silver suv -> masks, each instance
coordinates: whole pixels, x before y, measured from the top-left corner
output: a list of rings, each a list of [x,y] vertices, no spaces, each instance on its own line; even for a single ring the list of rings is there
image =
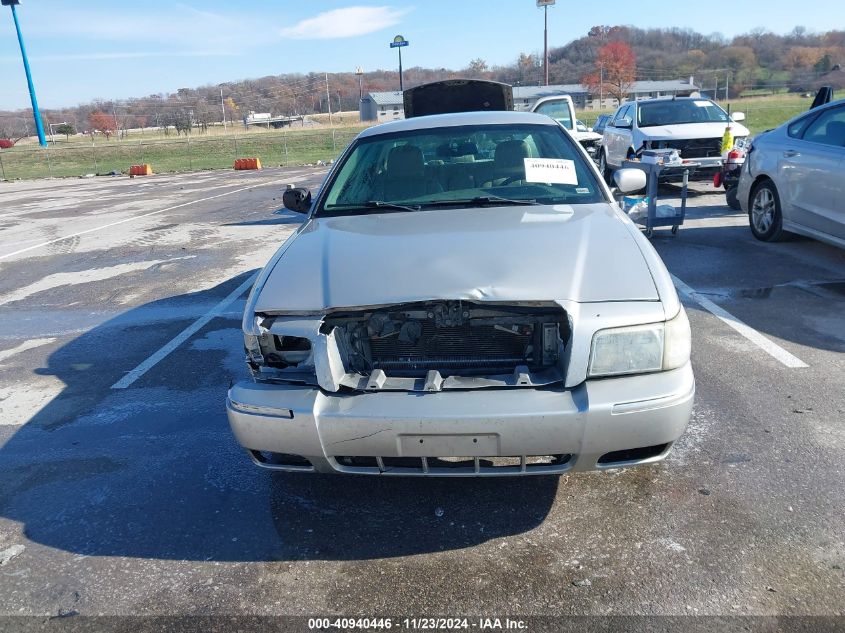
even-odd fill
[[[726,128],[730,127],[735,142],[748,136],[749,130],[737,122],[745,119],[744,114],[738,112],[730,116],[720,106],[707,99],[687,97],[651,99],[626,103],[619,107],[604,131],[599,165],[607,179],[611,171],[620,168],[624,160],[631,158],[644,149],[677,149],[682,159],[695,163],[696,167],[693,177],[697,179],[710,179],[722,169],[723,161],[722,142]]]

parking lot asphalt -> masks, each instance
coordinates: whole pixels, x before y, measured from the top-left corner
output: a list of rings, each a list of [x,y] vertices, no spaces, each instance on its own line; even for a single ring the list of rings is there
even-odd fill
[[[551,478],[416,480],[270,474],[254,467],[230,434],[223,405],[228,385],[246,376],[239,325],[248,281],[302,219],[280,208],[285,183],[318,187],[326,169],[300,168],[128,178],[0,183],[0,615],[136,614],[511,614],[844,615],[845,601],[845,252],[808,239],[767,245],[752,239],[745,217],[724,207],[724,197],[703,184],[690,199],[687,221],[676,237],[659,229],[652,241],[676,279],[692,323],[697,396],[691,425],[666,462],[651,466]],[[153,356],[159,361],[123,388],[111,388]],[[194,330],[167,355],[155,353],[194,323]]]

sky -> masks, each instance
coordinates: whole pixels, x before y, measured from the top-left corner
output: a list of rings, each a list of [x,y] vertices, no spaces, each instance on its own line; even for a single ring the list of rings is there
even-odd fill
[[[397,53],[388,46],[394,35],[402,34],[410,43],[403,51],[404,66],[465,68],[470,60],[480,57],[492,65],[513,63],[519,53],[542,51],[543,13],[533,0],[417,0],[413,2],[323,0],[319,2],[280,0],[208,0],[127,2],[123,0],[22,0],[18,11],[41,108],[71,106],[95,99],[123,99],[230,81],[285,73],[338,72],[397,68]],[[783,34],[800,25],[813,32],[845,27],[845,3],[828,0],[802,0],[798,14],[795,0],[739,0],[718,5],[695,3],[702,10],[688,11],[689,3],[657,0],[604,0],[595,12],[585,10],[589,3],[560,0],[549,11],[549,46],[560,46],[585,34],[595,24],[625,24],[641,27],[683,27],[707,34],[718,32],[728,37],[760,27]],[[10,8],[0,6],[0,110],[29,107],[29,98]]]

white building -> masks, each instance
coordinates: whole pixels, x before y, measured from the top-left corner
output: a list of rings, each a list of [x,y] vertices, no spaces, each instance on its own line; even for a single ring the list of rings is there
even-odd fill
[[[395,91],[393,92],[373,92],[369,93],[362,98],[360,105],[360,115],[361,121],[376,121],[380,123],[392,120],[404,119],[404,108],[402,91]]]

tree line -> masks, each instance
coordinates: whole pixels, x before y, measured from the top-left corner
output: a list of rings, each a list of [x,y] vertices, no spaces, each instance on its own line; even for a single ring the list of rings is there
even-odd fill
[[[689,29],[642,29],[629,26],[598,25],[582,37],[550,49],[550,83],[563,84],[583,83],[596,93],[604,89],[607,94],[624,94],[626,84],[636,80],[694,79],[701,88],[721,87],[731,99],[751,89],[778,88],[798,92],[812,91],[822,84],[832,84],[837,88],[845,88],[845,30],[813,33],[799,26],[785,36],[760,29],[728,39],[719,34],[704,35]],[[224,120],[238,124],[251,111],[286,116],[298,116],[342,110],[357,110],[360,92],[398,90],[398,72],[380,69],[359,76],[352,73],[291,73],[192,88],[124,100],[97,99],[74,107],[42,110],[46,128],[50,122],[65,124],[60,133],[97,132],[108,136],[135,128],[154,126],[174,135],[200,133]],[[495,66],[478,57],[459,69],[413,67],[404,71],[405,86],[458,77],[490,79],[516,85],[539,85],[542,80],[542,54],[524,51],[510,64]],[[31,116],[25,111],[0,111],[0,139],[15,139],[32,134]]]

